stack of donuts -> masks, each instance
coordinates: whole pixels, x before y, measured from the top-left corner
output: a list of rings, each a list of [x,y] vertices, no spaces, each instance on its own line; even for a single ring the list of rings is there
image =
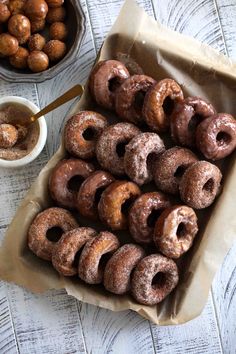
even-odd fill
[[[89,82],[90,91],[97,104],[109,110],[114,110],[123,121],[109,125],[109,119],[94,111],[81,111],[67,121],[64,131],[64,144],[69,157],[59,162],[52,171],[49,182],[49,192],[56,206],[42,211],[33,221],[28,232],[28,246],[38,257],[52,262],[55,269],[64,276],[77,276],[83,281],[89,284],[103,284],[108,291],[117,294],[124,294],[130,292],[139,304],[154,305],[160,302],[176,287],[179,277],[179,271],[176,261],[189,250],[198,232],[198,220],[194,209],[203,209],[211,206],[221,189],[222,172],[212,161],[223,159],[232,153],[236,147],[236,121],[231,115],[224,113],[217,113],[215,108],[203,99],[196,97],[184,97],[181,87],[173,79],[165,79],[158,82],[143,74],[130,76],[129,72],[124,64],[113,59],[97,63],[91,74]],[[62,234],[59,240],[49,240],[48,231],[56,227],[60,228]],[[167,149],[161,135],[169,131],[173,147]],[[120,230],[128,230],[126,239],[123,245],[118,235],[112,234]],[[92,221],[98,221],[105,230],[100,232],[90,227]],[[83,217],[82,228],[74,217],[78,215]],[[135,243],[130,243],[131,236]]]

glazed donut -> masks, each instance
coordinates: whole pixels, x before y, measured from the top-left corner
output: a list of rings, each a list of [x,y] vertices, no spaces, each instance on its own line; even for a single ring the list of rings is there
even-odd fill
[[[96,153],[97,159],[100,165],[106,170],[116,175],[124,175],[125,171],[124,170],[124,146],[128,144],[131,139],[140,133],[140,130],[132,124],[123,122],[110,126],[104,130],[98,139],[96,147]]]
[[[106,231],[99,233],[99,235],[93,238],[87,242],[83,249],[79,260],[79,264],[78,269],[79,277],[87,283],[90,284],[98,284],[103,281],[103,277],[105,265],[103,261],[105,260],[102,256],[106,255],[106,256],[110,255],[114,252],[119,248],[119,242],[116,236],[109,232]]]
[[[229,155],[235,150],[236,146],[236,120],[229,114],[224,113],[220,113],[206,119],[198,125],[196,136],[196,140],[197,146],[204,156],[208,159],[214,160],[218,160],[224,158]]]
[[[142,185],[151,181],[153,176],[151,168],[158,155],[164,151],[165,147],[163,142],[159,136],[154,133],[146,132],[140,134],[136,136],[130,141],[126,147],[125,151],[124,160],[124,166],[126,174],[130,177],[131,181],[132,180],[139,185]]]
[[[220,184],[221,182],[222,176],[221,172],[218,167],[206,161],[198,161],[189,167],[185,172],[182,177],[179,187],[181,200],[192,208],[199,209],[205,208],[211,205],[214,201],[216,197],[219,193],[221,188]]]
[[[123,119],[129,121],[133,123],[138,123],[142,121],[142,109],[145,95],[151,86],[153,86],[156,81],[150,77],[145,75],[133,75],[123,82],[121,86],[117,89],[115,97],[115,105],[116,113]]]
[[[213,105],[199,97],[188,97],[182,102],[178,103],[175,107],[170,119],[171,135],[172,139],[178,144],[184,146],[191,147],[195,146],[195,136],[197,125],[203,120],[215,114],[216,111]]]
[[[143,111],[143,115],[148,125],[151,129],[155,131],[160,132],[166,131],[169,126],[170,116],[173,111],[174,107],[177,103],[182,101],[184,97],[181,88],[178,83],[171,79],[164,79],[152,86],[147,93],[144,100]]]
[[[178,194],[179,190],[179,184],[181,179],[184,172],[189,166],[198,161],[198,159],[194,153],[189,150],[185,148],[178,147],[174,147],[167,150],[157,159],[155,163],[154,180],[158,188],[164,192],[174,194]]]
[[[126,181],[115,181],[106,188],[102,195],[98,205],[98,209],[100,220],[109,227],[113,230],[119,230],[126,229],[128,225],[128,219],[125,214],[129,208],[130,203],[136,199],[141,193],[141,192],[138,186],[132,182]]]
[[[130,76],[128,71],[124,64],[116,60],[105,60],[107,61],[102,61],[97,64],[92,71],[89,81],[89,85],[91,93],[97,103],[102,106],[109,109],[113,109],[115,102],[115,92],[119,85]]]
[[[154,305],[162,301],[176,286],[178,282],[179,278],[178,273],[178,269],[174,261],[163,256],[159,254],[152,254],[142,259],[135,268],[131,282],[131,288],[132,294],[138,303],[148,305]]]
[[[123,294],[127,293],[130,289],[130,282],[131,274],[133,270],[137,264],[145,255],[144,249],[137,245],[133,244],[125,244],[116,251],[109,260],[106,265],[104,273],[104,279],[103,281],[105,289],[111,292],[117,294]]]
[[[129,211],[129,229],[132,236],[137,243],[151,243],[153,240],[153,234],[155,222],[158,216],[163,210],[171,205],[169,198],[161,192],[150,192],[143,194],[135,200]]]
[[[82,184],[77,195],[76,207],[80,214],[91,219],[96,220],[98,219],[98,213],[97,209],[99,200],[102,192],[107,187],[113,182],[115,181],[114,177],[110,173],[103,171],[96,171],[90,175]]]
[[[70,212],[64,209],[60,208],[53,207],[43,211],[36,216],[31,225],[28,232],[28,245],[31,250],[39,257],[45,260],[51,261],[53,251],[55,247],[57,242],[53,242],[47,238],[47,233],[49,229],[56,228],[60,228],[64,233],[78,227],[78,224]]]
[[[52,255],[52,263],[55,269],[61,274],[65,276],[75,276],[78,272],[78,268],[76,265],[76,258],[79,252],[85,244],[87,242],[97,235],[96,231],[94,229],[87,227],[80,227],[67,232],[63,234],[61,238],[54,247]]]
[[[95,155],[95,147],[97,139],[108,124],[106,118],[99,114],[95,112],[89,111],[82,111],[70,118],[67,122],[65,127],[64,134],[65,147],[68,152],[75,157],[84,159],[91,158]]]
[[[66,159],[59,162],[53,170],[49,182],[49,190],[52,198],[58,205],[70,208],[74,208],[76,203],[77,187],[71,186],[73,179],[79,178],[86,179],[94,170],[93,165],[82,160],[76,159],[70,158],[72,159]],[[74,184],[80,184],[78,182]]]
[[[157,248],[161,253],[170,258],[178,258],[182,255],[189,250],[198,231],[197,217],[193,209],[187,206],[183,205],[177,205],[165,209],[161,215],[158,219],[155,226],[154,237],[154,241]]]

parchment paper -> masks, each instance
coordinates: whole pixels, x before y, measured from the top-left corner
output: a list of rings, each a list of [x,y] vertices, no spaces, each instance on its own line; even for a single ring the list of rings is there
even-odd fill
[[[107,292],[100,286],[88,286],[76,278],[68,278],[60,277],[53,269],[50,263],[40,260],[30,252],[27,246],[27,232],[30,224],[38,212],[52,205],[48,192],[48,179],[53,168],[59,160],[65,156],[63,144],[58,151],[41,172],[29,191],[17,212],[8,230],[0,251],[0,278],[7,281],[13,282],[37,293],[53,288],[65,288],[68,293],[85,302],[116,311],[131,309],[157,324],[165,325],[183,323],[199,315],[206,303],[213,276],[236,237],[236,222],[235,211],[236,189],[236,172],[235,155],[228,159],[221,167],[225,175],[222,192],[216,203],[203,214],[199,213],[201,232],[197,237],[192,248],[179,263],[181,271],[180,283],[174,292],[163,302],[157,306],[151,307],[137,304],[130,296],[116,296]],[[167,29],[148,17],[146,13],[136,5],[134,1],[128,0],[124,5],[118,18],[102,47],[98,60],[116,58],[121,53],[129,55],[141,66],[146,74],[152,76],[157,80],[168,77],[176,79],[183,88],[186,95],[198,95],[212,102],[219,112],[227,112],[236,115],[235,95],[236,83],[236,65],[228,59],[211,48],[192,39]],[[96,109],[87,88],[82,98],[75,106],[71,114],[83,109]],[[106,112],[107,117],[111,114]]]

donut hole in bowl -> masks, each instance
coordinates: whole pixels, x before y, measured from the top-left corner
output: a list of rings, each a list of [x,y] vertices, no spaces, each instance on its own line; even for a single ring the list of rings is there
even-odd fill
[[[47,230],[46,237],[49,241],[54,242],[58,242],[64,232],[60,227],[54,226],[56,227],[53,227]]]
[[[221,131],[217,134],[216,139],[218,146],[228,145],[229,144],[231,140],[231,136],[227,133],[223,131]]]
[[[160,216],[161,214],[164,210],[164,208],[159,208],[161,209],[153,209],[149,215],[147,219],[147,223],[148,227],[153,228],[154,228],[155,224],[157,220]]]
[[[137,113],[140,114],[142,113],[142,110],[143,106],[146,93],[145,91],[141,90],[137,92],[134,97],[134,108]]]
[[[203,117],[200,115],[201,114],[195,113],[191,118],[189,121],[188,125],[188,129],[190,132],[194,132],[196,129],[198,124],[202,121]]]
[[[68,181],[67,186],[68,189],[73,192],[77,192],[79,189],[84,180],[84,178],[83,177],[79,175],[76,175],[74,176]]]
[[[171,115],[172,111],[173,112],[175,104],[174,100],[172,100],[168,95],[164,100],[163,104],[162,106],[165,114],[167,115]]]
[[[129,143],[125,141],[123,142],[121,142],[116,145],[116,152],[118,156],[119,157],[123,157],[125,153],[126,145]]]
[[[184,238],[185,237],[187,233],[187,229],[185,223],[181,222],[180,222],[177,228],[176,233],[178,239]]]
[[[121,83],[119,77],[113,77],[115,78],[110,78],[112,79],[108,80],[108,88],[110,92],[112,92],[116,91],[118,87],[119,87]]]
[[[181,178],[186,170],[186,166],[182,165],[179,165],[174,174],[174,177],[179,178]]]
[[[92,127],[88,127],[87,130],[86,128],[82,134],[83,138],[88,141],[91,141],[95,139],[97,134],[96,130],[93,128]]]
[[[153,277],[152,282],[152,286],[154,289],[161,288],[165,285],[166,281],[167,278],[165,273],[163,272],[159,272]]]
[[[203,186],[203,190],[208,193],[212,193],[214,190],[214,179],[212,178],[208,179],[207,181]]]

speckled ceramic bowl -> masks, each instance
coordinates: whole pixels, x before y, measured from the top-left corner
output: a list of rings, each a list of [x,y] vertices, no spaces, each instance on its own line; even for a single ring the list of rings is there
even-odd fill
[[[66,24],[67,24],[69,30],[69,34],[68,38],[66,42],[68,49],[66,56],[60,61],[56,64],[45,71],[40,73],[33,73],[28,69],[23,70],[19,70],[13,67],[9,64],[8,60],[0,59],[0,78],[7,81],[19,83],[22,82],[36,83],[45,81],[52,78],[65,69],[71,64],[75,61],[78,56],[79,52],[85,32],[86,28],[86,19],[79,0],[65,0],[65,5],[67,12]]]

